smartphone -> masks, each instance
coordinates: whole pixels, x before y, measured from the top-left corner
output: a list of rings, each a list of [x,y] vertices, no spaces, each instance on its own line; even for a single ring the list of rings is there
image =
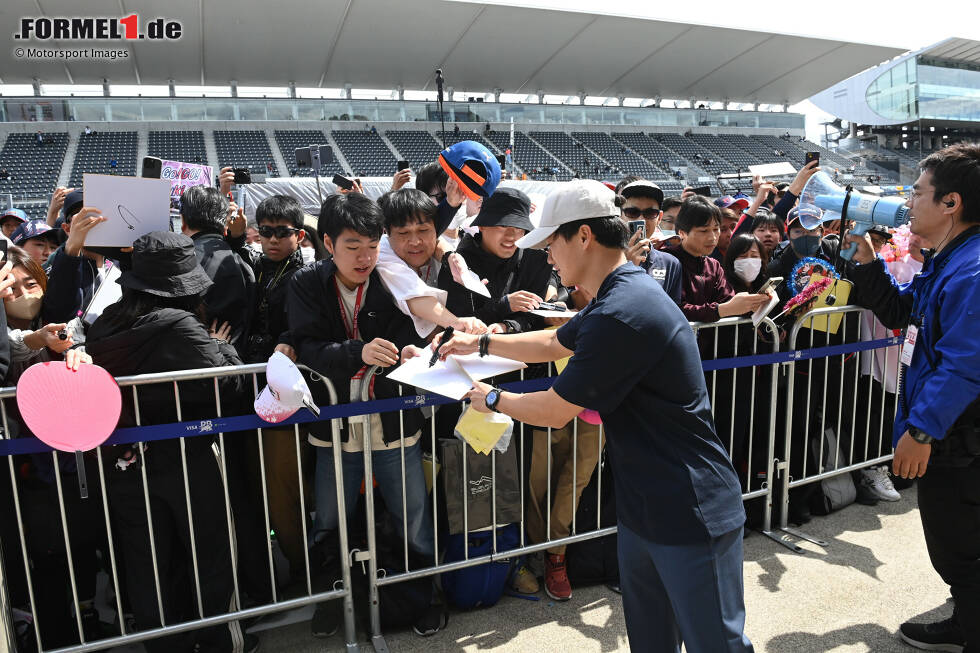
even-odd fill
[[[806,152],[805,157],[805,161],[804,165],[806,165],[813,161],[817,161],[818,166],[819,164],[820,156],[820,152]]]
[[[772,277],[766,281],[763,285],[757,292],[759,294],[767,294],[770,290],[774,290],[776,286],[783,282],[783,277]]]
[[[141,176],[144,178],[153,178],[160,179],[162,172],[162,159],[155,157],[147,156],[143,158]]]
[[[247,168],[233,168],[234,176],[234,182],[236,185],[251,184],[252,182],[250,170]]]
[[[0,258],[6,258],[7,251],[8,245],[9,240],[5,239],[0,239]]]
[[[495,156],[498,162],[498,163],[502,169],[506,167],[506,155],[502,154],[499,154]]]
[[[646,239],[646,224],[643,219],[630,221],[629,220],[628,225],[630,238],[632,239],[635,233],[640,232],[640,239]]]
[[[347,190],[352,190],[354,187],[354,182],[351,180],[339,174],[335,174],[332,180],[333,184],[340,188]]]
[[[707,197],[711,197],[710,186],[700,186],[702,187],[693,188],[692,191],[694,194]]]
[[[408,161],[406,160],[401,160],[397,162],[397,171],[400,171],[399,172],[403,170],[409,169],[410,166]]]

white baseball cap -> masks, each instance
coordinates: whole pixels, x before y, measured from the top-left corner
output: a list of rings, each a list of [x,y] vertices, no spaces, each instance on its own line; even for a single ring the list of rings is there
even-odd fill
[[[319,417],[320,411],[313,401],[308,385],[296,365],[286,356],[276,351],[268,360],[266,372],[267,384],[255,400],[254,407],[256,414],[266,422],[277,423],[289,418],[304,406]]]
[[[621,210],[615,205],[615,193],[602,183],[595,180],[585,179],[571,181],[564,184],[556,191],[548,195],[540,212],[540,220],[537,227],[516,242],[518,248],[531,249],[542,248],[547,240],[561,225],[581,220],[595,218],[618,217]]]

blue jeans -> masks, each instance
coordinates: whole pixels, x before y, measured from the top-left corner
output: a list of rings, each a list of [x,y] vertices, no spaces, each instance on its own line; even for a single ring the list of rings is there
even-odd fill
[[[409,547],[418,554],[432,556],[434,549],[434,541],[431,508],[426,492],[420,445],[416,444],[404,448],[405,466],[405,502],[407,517],[402,514],[403,503],[402,498],[401,449],[372,451],[373,473],[388,509],[395,518],[399,533],[403,533],[403,523],[407,520],[407,538]],[[316,516],[314,524],[316,533],[336,529],[338,521],[333,447],[318,447],[316,453],[315,491],[316,497]],[[348,523],[353,515],[364,474],[363,452],[342,452],[342,468],[346,515]]]
[[[735,529],[718,537],[688,544],[668,545],[647,540],[620,523],[618,527],[618,549],[621,585],[628,637],[632,650],[645,653],[680,653],[682,641],[689,653],[752,653],[753,647],[743,631],[745,618],[742,567],[742,527]]]

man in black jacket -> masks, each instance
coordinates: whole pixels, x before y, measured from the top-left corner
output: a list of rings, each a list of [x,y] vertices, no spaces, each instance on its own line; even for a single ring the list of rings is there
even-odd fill
[[[300,493],[307,494],[307,484],[298,472],[294,427],[263,429],[262,435],[265,475],[263,480],[256,440],[250,436],[239,439],[245,447],[229,449],[232,464],[229,469],[242,561],[241,569],[246,576],[243,584],[250,593],[258,591],[260,596],[270,597],[266,560],[268,539],[262,514],[263,501],[268,500],[270,525],[283,552],[290,564],[291,575],[295,579],[305,568],[303,527]],[[305,236],[303,210],[294,198],[282,194],[264,199],[256,208],[256,219],[262,250],[261,254],[246,245],[245,232],[246,222],[242,209],[229,223],[228,243],[254,273],[256,285],[250,310],[251,322],[247,342],[241,347],[245,363],[265,363],[274,352],[280,352],[295,362],[296,356],[289,334],[286,307],[288,286],[293,274],[304,265],[299,245]],[[306,457],[309,446],[302,446],[301,456]]]
[[[400,349],[409,344],[421,344],[411,319],[400,311],[375,270],[385,217],[376,203],[359,193],[330,196],[322,205],[317,228],[332,257],[301,269],[292,276],[287,303],[289,328],[299,363],[314,369],[333,384],[339,402],[359,401],[361,396],[351,396],[352,390],[367,382],[371,399],[397,396],[398,385],[382,377],[366,379],[369,366],[390,367],[398,363]],[[431,558],[434,552],[433,528],[423,473],[419,443],[422,415],[418,409],[369,415],[367,434],[364,423],[343,424],[343,505],[347,518],[352,517],[363,475],[363,449],[366,439],[373,452],[373,470],[388,509],[397,520],[407,524],[408,545],[413,552]],[[330,421],[310,423],[310,442],[318,447],[315,480],[316,507],[315,536],[319,542],[338,527],[339,518]],[[311,624],[314,636],[330,636],[339,626],[338,602],[329,602],[318,607]],[[323,381],[309,383],[317,405],[330,403]],[[403,514],[402,486],[408,514]],[[401,474],[403,455],[406,476]]]
[[[247,336],[249,312],[255,279],[252,271],[224,240],[229,202],[217,189],[204,186],[194,186],[185,191],[181,197],[182,232],[192,238],[199,262],[214,284],[205,294],[206,318],[209,324],[216,320],[219,326],[227,321],[231,327],[230,343],[241,351]]]
[[[521,250],[516,245],[516,241],[534,228],[529,218],[530,202],[528,196],[516,189],[503,187],[487,198],[473,223],[481,232],[476,236],[464,236],[457,249],[469,268],[481,278],[486,280],[490,298],[476,293],[453,281],[450,266],[443,266],[439,276],[439,287],[448,291],[447,308],[457,316],[474,316],[486,323],[494,333],[515,333],[544,328],[543,318],[527,312],[536,309],[547,293],[552,268],[544,252],[536,250]]]

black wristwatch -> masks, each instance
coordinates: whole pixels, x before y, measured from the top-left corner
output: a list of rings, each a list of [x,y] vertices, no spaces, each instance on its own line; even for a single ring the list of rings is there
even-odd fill
[[[912,439],[921,444],[930,444],[935,441],[935,438],[927,434],[920,429],[914,426],[910,426],[908,429],[908,433]]]
[[[495,412],[500,412],[497,408],[501,397],[501,390],[497,388],[494,388],[489,391],[485,397],[485,404],[487,408]]]

